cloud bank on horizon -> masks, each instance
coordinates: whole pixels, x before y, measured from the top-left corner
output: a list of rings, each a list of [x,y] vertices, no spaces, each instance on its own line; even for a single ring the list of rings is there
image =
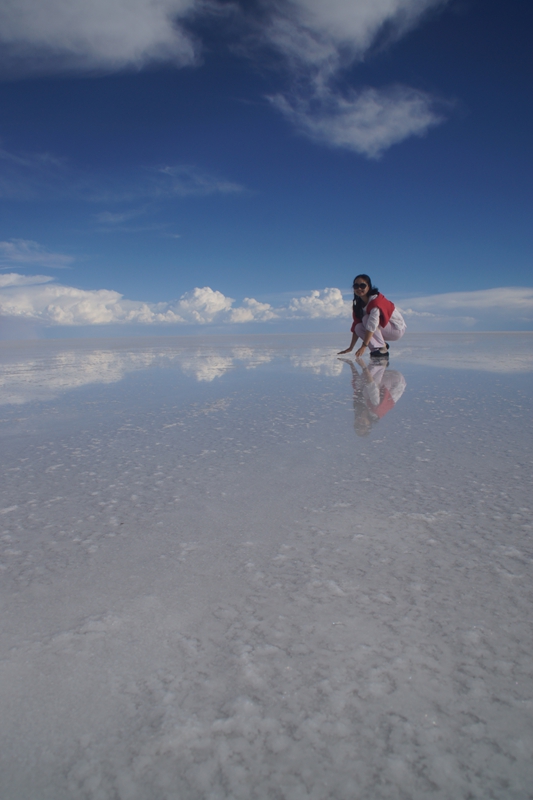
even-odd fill
[[[338,288],[332,287],[309,292],[277,306],[248,297],[240,303],[209,287],[195,288],[175,301],[154,303],[127,299],[118,292],[106,289],[84,290],[56,283],[50,276],[26,276],[15,273],[0,275],[0,317],[5,322],[33,322],[49,328],[85,326],[111,326],[139,325],[148,327],[241,325],[245,323],[273,323],[283,321],[317,323],[327,320],[336,320],[349,328],[352,301]],[[397,303],[412,330],[482,330],[484,321],[498,319],[501,329],[518,330],[530,327],[533,320],[533,288],[502,287],[495,289],[448,293],[415,298],[406,298]]]
[[[92,0],[12,0],[0,6],[0,41],[4,49],[0,67],[8,75],[54,74],[59,72],[104,73],[139,69],[158,62],[181,67],[198,65],[201,60],[201,44],[194,25],[209,18],[237,17],[240,24],[232,27],[240,32],[239,42],[231,42],[253,59],[273,57],[282,64],[289,88],[269,96],[270,103],[302,134],[324,145],[351,150],[371,158],[378,158],[385,150],[411,136],[420,136],[444,120],[445,104],[425,91],[400,84],[378,88],[366,86],[345,91],[339,88],[340,74],[362,61],[376,43],[393,42],[413,28],[424,15],[445,5],[449,0],[312,0],[258,0],[254,3],[225,2],[221,0]]]

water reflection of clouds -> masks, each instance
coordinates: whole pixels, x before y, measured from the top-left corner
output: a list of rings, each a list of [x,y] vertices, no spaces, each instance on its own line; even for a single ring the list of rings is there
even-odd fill
[[[238,346],[230,349],[226,354],[206,353],[206,347],[196,349],[148,348],[136,351],[107,348],[98,350],[76,349],[68,350],[40,349],[40,354],[33,349],[26,354],[11,350],[5,363],[0,364],[0,404],[21,404],[35,400],[52,400],[62,392],[93,384],[109,384],[119,382],[130,372],[153,367],[178,367],[184,374],[201,382],[210,382],[237,367],[252,369],[272,361],[274,352],[264,349]]]
[[[235,366],[235,360],[231,357],[224,357],[215,355],[207,356],[198,356],[190,355],[179,360],[179,366],[186,375],[191,376],[202,382],[209,382],[223,375]]]
[[[311,346],[289,336],[277,345],[245,341],[232,345],[222,344],[215,339],[201,344],[149,344],[126,346],[117,339],[93,350],[88,343],[72,346],[42,343],[19,345],[5,344],[0,352],[0,405],[25,403],[34,400],[51,400],[63,392],[92,384],[110,384],[119,382],[130,372],[154,367],[179,369],[183,374],[200,382],[211,382],[236,369],[254,369],[279,359],[297,369],[305,370],[317,375],[339,377],[343,371],[343,362],[335,357],[335,350],[331,345]],[[394,366],[415,365],[506,374],[533,372],[533,337],[529,334],[441,335],[407,336],[394,350]]]
[[[337,376],[341,374],[342,370],[342,363],[339,363],[339,359],[334,358],[333,355],[329,349],[325,350],[321,348],[315,348],[297,354],[291,355],[290,360],[292,366],[309,369],[315,374],[323,374],[329,376]]]
[[[511,334],[505,333],[433,335],[425,335],[422,341],[407,336],[395,347],[394,356],[401,365],[408,364],[458,370],[482,371],[503,374],[533,372],[533,337],[531,333]]]
[[[211,355],[206,355],[202,353],[190,353],[186,356],[178,355],[176,360],[185,375],[191,376],[202,382],[209,382],[224,375],[228,371],[240,366],[246,369],[253,369],[263,364],[269,363],[274,357],[274,353],[270,351],[258,350],[248,347],[236,347],[231,349],[231,354],[224,356],[215,354]]]
[[[22,356],[0,365],[0,404],[20,404],[34,400],[47,400],[55,398],[62,392],[95,383],[111,384],[122,380],[127,372],[147,368],[158,358],[155,352],[118,352],[110,350],[96,350],[94,351],[63,351],[55,353],[48,353],[40,358],[34,353],[26,357]]]

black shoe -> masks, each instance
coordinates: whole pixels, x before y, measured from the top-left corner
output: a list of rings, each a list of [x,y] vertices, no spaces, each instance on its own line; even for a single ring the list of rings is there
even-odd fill
[[[388,353],[389,347],[387,343],[387,351],[383,352],[379,349],[374,350],[370,352],[370,358],[379,359],[388,359],[389,357],[389,351]]]

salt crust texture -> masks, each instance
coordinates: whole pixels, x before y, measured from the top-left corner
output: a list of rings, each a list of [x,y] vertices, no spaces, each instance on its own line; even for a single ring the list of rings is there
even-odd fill
[[[256,337],[249,341],[191,340],[8,344],[0,349],[1,425],[0,568],[2,615],[0,642],[0,784],[2,800],[300,800],[523,799],[533,797],[533,694],[531,462],[531,336],[470,337],[467,360],[460,360],[457,338],[407,336],[385,372],[401,376],[406,388],[385,416],[373,415],[367,436],[356,435],[364,370],[336,359],[334,338]]]

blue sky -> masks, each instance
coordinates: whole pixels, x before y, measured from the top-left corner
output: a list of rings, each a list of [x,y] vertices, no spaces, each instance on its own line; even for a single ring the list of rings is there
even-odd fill
[[[231,2],[220,0],[17,0],[0,8],[0,336],[62,336],[121,333],[347,329],[350,284],[356,272],[368,272],[383,292],[405,310],[410,330],[530,329],[533,320],[532,243],[532,5],[525,0],[274,0]]]

